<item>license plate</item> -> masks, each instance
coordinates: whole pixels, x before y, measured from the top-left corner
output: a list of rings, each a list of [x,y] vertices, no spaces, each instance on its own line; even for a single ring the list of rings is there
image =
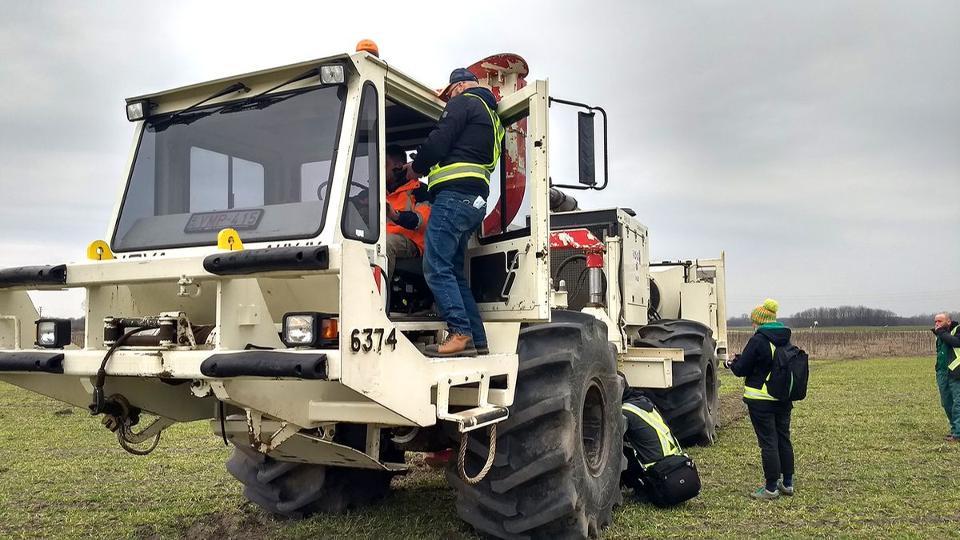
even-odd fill
[[[215,232],[226,228],[232,228],[238,230],[251,230],[257,227],[264,213],[263,209],[243,210],[196,213],[191,215],[183,232],[190,233]]]

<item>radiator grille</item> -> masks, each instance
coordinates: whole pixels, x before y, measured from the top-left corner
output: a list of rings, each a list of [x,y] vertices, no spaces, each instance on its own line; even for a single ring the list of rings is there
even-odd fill
[[[561,249],[553,248],[551,252],[551,264],[550,269],[555,289],[561,280],[565,281],[568,294],[568,309],[578,311],[585,307],[589,299],[589,291],[585,260],[581,258],[572,261],[564,266],[559,275],[557,273],[561,263],[569,257],[580,255],[585,255],[585,251],[581,249]],[[600,240],[604,240],[609,227],[605,225],[589,225],[584,227],[571,227],[575,228],[586,228]]]

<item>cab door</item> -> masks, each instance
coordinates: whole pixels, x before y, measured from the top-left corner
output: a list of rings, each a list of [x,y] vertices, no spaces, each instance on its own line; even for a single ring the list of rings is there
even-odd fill
[[[506,131],[500,164],[492,176],[486,216],[478,235],[471,240],[466,257],[466,269],[474,296],[485,321],[547,321],[550,316],[549,264],[548,141],[548,85],[546,81],[536,81],[501,99],[497,109]]]

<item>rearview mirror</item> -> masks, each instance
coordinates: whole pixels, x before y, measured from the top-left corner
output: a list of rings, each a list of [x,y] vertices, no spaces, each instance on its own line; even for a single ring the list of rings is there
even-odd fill
[[[579,174],[579,183],[588,186],[596,186],[595,152],[595,144],[594,127],[595,113],[591,112],[578,112],[578,152]]]

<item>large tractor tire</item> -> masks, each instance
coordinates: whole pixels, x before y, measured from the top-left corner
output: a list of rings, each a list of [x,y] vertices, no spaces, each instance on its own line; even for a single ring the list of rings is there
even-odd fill
[[[650,391],[652,398],[676,437],[684,444],[710,445],[716,438],[718,406],[718,384],[715,342],[710,328],[697,321],[681,320],[663,320],[652,322],[639,330],[640,339],[638,345],[642,347],[679,348],[684,349],[684,363],[673,365],[673,388]]]
[[[381,499],[389,493],[393,473],[383,471],[278,461],[263,455],[248,447],[237,446],[226,465],[228,471],[244,485],[244,496],[267,512],[282,517],[298,519],[317,513],[337,514],[368,505]],[[403,461],[402,452],[398,455],[391,455],[391,461]],[[343,426],[347,428],[363,428],[363,426]]]
[[[607,340],[606,326],[589,315],[564,311],[554,311],[552,322],[527,326],[521,330],[518,346],[519,366],[515,400],[508,419],[498,425],[495,460],[487,476],[475,485],[470,485],[457,476],[455,458],[447,472],[448,480],[457,490],[457,512],[461,518],[483,534],[501,538],[577,538],[596,537],[601,529],[611,522],[613,508],[622,502],[619,479],[626,464],[622,451],[624,421],[621,411],[621,391],[616,371],[616,354]],[[470,433],[466,458],[466,474],[473,476],[481,469],[488,455],[489,436],[485,429]]]

